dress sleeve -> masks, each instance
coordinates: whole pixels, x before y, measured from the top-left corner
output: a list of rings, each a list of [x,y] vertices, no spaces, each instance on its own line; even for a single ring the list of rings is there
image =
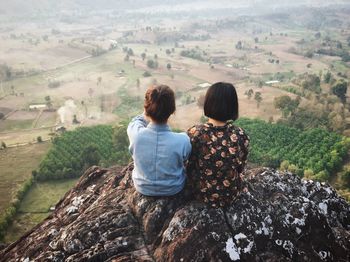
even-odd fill
[[[189,136],[192,149],[190,155],[189,154],[189,159],[186,167],[187,181],[188,185],[191,187],[193,186],[192,173],[195,169],[197,158],[196,160],[197,153],[198,143],[197,145],[198,139],[198,131],[196,127],[197,126],[194,126],[187,130],[187,135]]]
[[[148,123],[149,123],[144,116],[145,115],[139,115],[135,117],[134,117],[129,124],[127,130],[127,132],[130,144],[129,146],[129,150],[132,154],[133,145],[135,138],[139,132],[143,129],[147,127]]]
[[[183,156],[184,162],[188,160],[190,156],[192,148],[191,141],[187,134],[185,134],[186,136],[186,143],[185,143]]]
[[[237,169],[239,173],[243,173],[244,170],[247,163],[249,151],[250,139],[249,137],[243,129],[239,128],[238,140],[239,146],[239,157],[241,162]]]

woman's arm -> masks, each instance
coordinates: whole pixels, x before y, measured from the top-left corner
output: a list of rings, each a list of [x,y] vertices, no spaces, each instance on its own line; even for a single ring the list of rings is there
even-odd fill
[[[134,140],[137,135],[142,129],[146,128],[149,122],[147,118],[144,114],[142,114],[133,118],[129,124],[127,130],[127,132],[130,144],[129,149],[132,154],[132,148]]]

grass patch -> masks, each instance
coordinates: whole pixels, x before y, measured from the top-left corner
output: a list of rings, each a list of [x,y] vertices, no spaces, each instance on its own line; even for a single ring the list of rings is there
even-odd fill
[[[7,119],[5,120],[0,122],[0,132],[17,130],[28,129],[32,127],[32,122],[33,124],[34,119],[24,120],[11,120]]]
[[[78,179],[67,179],[69,180],[48,181],[35,183],[29,191],[26,196],[21,203],[19,209],[19,213],[44,213],[48,212],[50,207],[54,206],[67,191],[74,186]]]
[[[333,67],[333,71],[338,72],[342,72],[340,73],[346,74],[349,70],[349,68],[345,62],[341,61],[334,61],[332,64],[334,68]]]
[[[29,179],[31,175],[31,171],[37,168],[43,157],[51,146],[51,143],[46,142],[44,143],[36,144],[24,146],[13,148],[8,148],[0,151],[0,213],[4,211],[8,207],[10,203],[13,199],[15,197],[16,193],[24,182]]]
[[[68,179],[64,180],[41,182],[35,183],[26,195],[19,207],[18,213],[16,215],[12,223],[9,227],[7,231],[4,239],[5,243],[9,243],[15,241],[20,237],[26,232],[42,221],[50,214],[49,211],[50,207],[54,206],[64,195],[65,193],[75,185],[78,179]]]

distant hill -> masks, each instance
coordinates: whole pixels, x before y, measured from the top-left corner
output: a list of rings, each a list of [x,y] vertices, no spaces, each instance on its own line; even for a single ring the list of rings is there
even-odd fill
[[[183,5],[184,9],[188,8],[190,10],[190,5],[198,6],[205,8],[234,8],[245,7],[247,8],[254,7],[254,9],[261,8],[266,8],[275,9],[279,7],[303,5],[316,7],[340,4],[348,4],[348,1],[344,0],[335,0],[331,2],[318,0],[297,0],[293,1],[285,0],[240,0],[236,1],[220,0],[214,2],[206,0],[205,1],[193,0],[122,0],[70,0],[63,0],[59,1],[53,0],[30,0],[26,1],[20,0],[13,0],[11,1],[7,1],[6,5],[0,3],[0,14],[16,15],[25,14],[29,15],[36,11],[55,12],[65,12],[81,10],[81,11],[96,10],[131,10],[160,6],[169,6],[169,8],[178,7]]]

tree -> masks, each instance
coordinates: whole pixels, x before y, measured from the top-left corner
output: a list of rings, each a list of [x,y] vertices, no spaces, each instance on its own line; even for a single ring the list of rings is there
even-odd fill
[[[349,168],[345,170],[342,175],[342,179],[346,186],[350,187],[350,170]]]
[[[75,124],[79,124],[81,123],[77,120],[77,116],[75,114],[73,117],[72,123]]]
[[[172,67],[170,63],[167,64],[167,68],[169,71]]]
[[[1,120],[5,117],[4,113],[0,112],[0,120]]]
[[[255,43],[258,43],[259,42],[259,38],[257,37],[254,38]]]
[[[133,50],[130,48],[129,48],[127,52],[127,53],[129,56],[133,56],[134,54]]]
[[[141,56],[142,60],[144,61],[146,57],[146,53],[142,53]]]
[[[287,171],[289,167],[290,163],[288,160],[283,160],[285,161],[282,161],[280,165],[280,169],[283,171]]]
[[[314,175],[314,173],[311,169],[308,169],[304,170],[304,178],[307,179],[312,179]]]
[[[52,107],[52,102],[50,96],[46,96],[45,98],[46,104],[46,105],[50,110]]]
[[[83,150],[80,158],[83,165],[83,170],[85,170],[89,167],[93,165],[98,165],[100,160],[101,160],[101,155],[100,155],[98,146],[94,144],[90,144],[86,146],[85,147]]]
[[[0,148],[4,148],[3,149],[7,148],[7,146],[5,142],[3,140],[1,143],[1,147]]]
[[[156,53],[154,56],[155,61],[156,60],[158,59],[158,55]]]
[[[246,94],[248,98],[248,99],[252,99],[251,98],[254,93],[253,89],[249,89],[246,93]]]
[[[238,41],[235,47],[235,48],[240,50],[241,49],[243,48],[242,42],[240,41]]]
[[[326,74],[324,74],[324,82],[328,84],[329,83],[330,83],[332,76],[332,75],[328,70]]]
[[[127,127],[126,123],[123,122],[119,125],[114,127],[113,130],[113,144],[115,148],[119,151],[128,151],[129,143],[127,132]]]
[[[308,58],[312,58],[314,54],[312,50],[309,50],[305,52],[304,56]]]
[[[261,92],[255,92],[255,94],[254,99],[255,99],[257,103],[257,107],[259,108],[260,104],[263,99],[261,95]]]
[[[158,62],[152,59],[149,59],[147,62],[147,66],[152,69],[154,69],[158,67]]]
[[[39,143],[43,142],[42,137],[40,136],[37,137],[37,142]]]
[[[307,73],[303,75],[304,80],[302,81],[301,85],[304,90],[308,90],[314,92],[318,94],[321,93],[320,82],[320,77],[315,74],[307,74]]]
[[[287,95],[282,95],[284,96],[275,97],[274,101],[274,105],[276,109],[280,109],[282,112],[282,116],[285,118],[287,118],[290,113],[294,113],[298,106],[300,102],[300,99],[296,98],[295,100],[291,99],[291,97]]]
[[[145,71],[143,74],[144,77],[149,77],[153,75],[149,72],[149,71]]]
[[[331,88],[333,94],[340,98],[343,104],[344,103],[346,102],[346,96],[348,83],[342,80],[343,81],[340,81],[333,86],[332,89]]]
[[[169,55],[171,54],[171,50],[170,49],[166,49],[166,54]]]

